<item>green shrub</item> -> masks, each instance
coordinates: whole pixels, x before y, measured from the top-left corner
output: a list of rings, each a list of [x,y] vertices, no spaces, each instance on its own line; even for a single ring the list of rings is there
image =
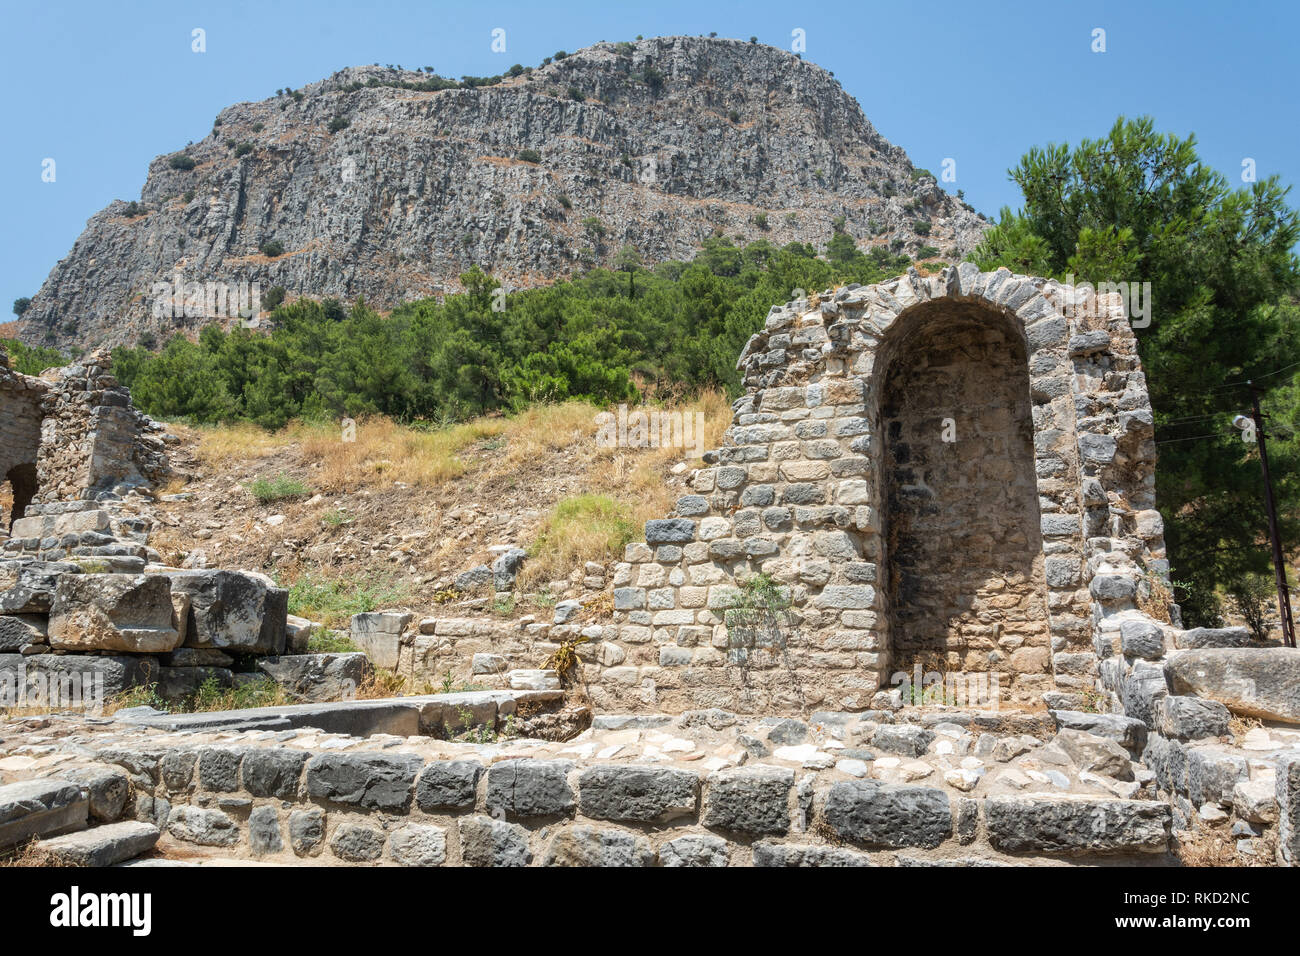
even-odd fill
[[[280,500],[310,496],[312,492],[311,488],[299,480],[281,473],[273,479],[258,478],[249,484],[249,492],[261,503],[268,503]]]
[[[234,155],[238,158],[250,154],[254,149],[253,143],[243,142],[234,147]]]
[[[331,133],[336,133],[346,128],[350,125],[350,121],[346,118],[342,116],[335,116],[329,121],[328,128]]]
[[[542,162],[542,157],[539,151],[527,147],[519,152],[517,158],[524,162],[536,164]]]
[[[193,157],[183,153],[171,155],[168,161],[168,165],[173,169],[185,171],[191,170],[196,167],[196,162]]]
[[[264,255],[273,258],[279,257],[284,254],[285,250],[283,243],[276,239],[273,239],[262,242],[258,247],[260,252]]]

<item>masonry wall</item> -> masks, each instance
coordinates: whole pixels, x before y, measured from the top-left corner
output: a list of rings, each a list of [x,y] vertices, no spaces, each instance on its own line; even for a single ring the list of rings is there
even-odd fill
[[[931,645],[949,670],[998,674],[1000,705],[1042,706],[1045,691],[1055,706],[1080,706],[1096,689],[1093,626],[1109,614],[1160,598],[1159,581],[1168,569],[1153,495],[1155,454],[1151,413],[1132,332],[1118,300],[1001,270],[986,274],[965,263],[928,279],[914,273],[868,288],[849,287],[774,308],[738,362],[747,386],[716,462],[697,472],[671,518],[646,523],[646,542],[632,544],[614,571],[615,620],[596,637],[603,651],[585,665],[582,678],[598,708],[683,710],[714,705],[748,713],[864,709]],[[908,509],[895,493],[900,442],[889,443],[888,420],[933,432],[940,401],[913,394],[942,380],[960,401],[953,461],[939,459],[941,448],[915,448],[949,496],[907,533]],[[756,602],[755,579],[775,582],[782,599]],[[551,628],[551,641],[577,638],[564,626]],[[891,407],[889,371],[902,398]],[[891,573],[903,586],[894,598]]]
[[[161,428],[132,406],[129,393],[112,375],[110,353],[100,350],[64,368],[49,370],[41,379],[23,375],[9,369],[7,357],[0,350],[0,479],[12,480],[13,470],[19,466],[22,487],[33,495],[36,508],[58,502],[101,500],[164,481],[170,470]]]
[[[921,665],[924,671],[1000,672],[1000,680],[1049,687],[1051,657],[1034,457],[1029,378],[1023,343],[1005,321],[988,321],[969,305],[933,308],[932,315],[921,318],[887,372],[881,407],[885,452],[886,600],[890,609],[891,656],[899,670]]]
[[[42,416],[43,383],[12,371],[4,352],[0,350],[0,483],[10,482],[17,514],[0,514],[0,534],[7,533],[13,518],[18,517],[35,492],[36,468]]]

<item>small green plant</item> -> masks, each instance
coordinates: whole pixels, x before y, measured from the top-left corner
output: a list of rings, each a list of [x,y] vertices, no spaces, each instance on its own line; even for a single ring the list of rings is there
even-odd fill
[[[729,646],[739,647],[786,646],[784,631],[791,623],[789,589],[782,588],[769,574],[761,573],[749,578],[738,590],[724,614],[724,621],[728,629]]]
[[[560,193],[557,200],[564,209],[571,210],[573,205],[571,200],[567,193]]]
[[[336,528],[352,522],[345,509],[340,508],[336,508],[325,512],[320,520],[327,526]]]
[[[331,133],[336,133],[346,128],[350,125],[350,121],[346,118],[342,116],[335,116],[329,121],[328,128]]]
[[[168,158],[168,165],[173,169],[184,171],[192,170],[196,166],[196,162],[193,157],[183,153],[177,153]]]
[[[307,647],[309,653],[354,653],[360,650],[347,634],[341,631],[332,631],[324,627],[312,629],[309,635]]]
[[[289,586],[289,613],[319,621],[330,627],[345,627],[354,614],[376,611],[381,608],[401,606],[410,599],[410,585],[397,578],[393,572],[375,572],[356,578],[326,578],[317,571],[300,574]]]
[[[259,478],[250,483],[249,491],[262,504],[279,500],[309,496],[312,492],[311,488],[297,479],[281,473],[273,479]]]
[[[276,239],[263,241],[258,247],[260,252],[267,257],[274,258],[281,256],[285,251],[285,247],[283,243]]]
[[[542,161],[541,153],[535,149],[527,148],[519,151],[517,158],[522,161],[528,163],[537,164]]]
[[[234,147],[234,155],[238,158],[250,154],[254,149],[253,143],[243,142]]]
[[[760,212],[754,215],[754,223],[759,229],[765,231],[769,228],[768,217],[765,212]]]

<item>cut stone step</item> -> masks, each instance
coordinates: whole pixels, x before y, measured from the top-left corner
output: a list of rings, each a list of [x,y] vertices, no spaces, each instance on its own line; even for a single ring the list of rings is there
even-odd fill
[[[106,825],[41,841],[37,848],[58,865],[96,867],[111,866],[137,857],[153,848],[160,836],[160,830],[152,824],[138,821],[126,821]]]
[[[87,826],[89,801],[81,787],[63,780],[43,779],[20,782],[0,786],[0,849],[10,849],[21,845],[34,838],[46,837],[83,829]]]

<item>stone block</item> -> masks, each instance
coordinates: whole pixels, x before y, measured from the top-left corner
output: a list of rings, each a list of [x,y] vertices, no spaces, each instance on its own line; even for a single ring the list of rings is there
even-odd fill
[[[47,643],[55,650],[91,651],[111,651],[146,654],[168,652],[178,646],[181,636],[173,624],[173,611],[169,580],[160,575],[96,574],[66,574],[59,577],[51,608]]]
[[[794,771],[773,767],[741,767],[716,771],[708,776],[705,790],[702,823],[707,827],[741,833],[784,835],[790,829],[790,814],[789,801],[794,782]]]
[[[567,781],[567,774],[574,767],[571,761],[555,760],[511,759],[494,764],[488,771],[486,807],[490,813],[519,817],[541,817],[566,815],[573,809],[575,801],[573,792]]]
[[[857,780],[836,782],[827,794],[825,812],[826,822],[842,838],[865,845],[888,847],[936,847],[953,835],[953,822],[951,808],[947,794],[935,788],[911,786],[884,785],[874,781]]]
[[[664,822],[675,818],[695,815],[700,785],[698,774],[690,771],[659,767],[610,765],[591,767],[582,772],[579,779],[579,806],[583,815],[595,819],[644,822]]]

